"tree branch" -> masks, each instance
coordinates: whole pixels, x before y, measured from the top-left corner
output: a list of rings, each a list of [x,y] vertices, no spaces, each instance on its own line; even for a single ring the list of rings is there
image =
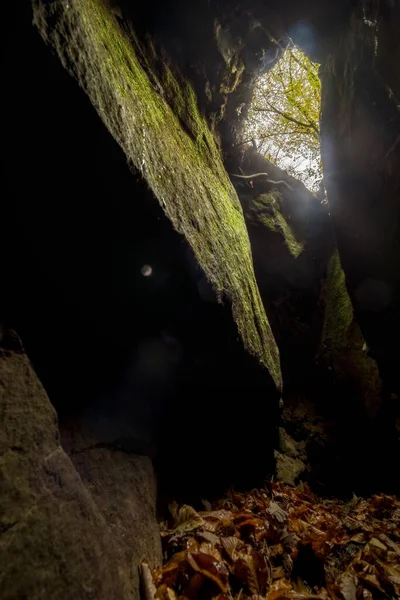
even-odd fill
[[[265,108],[253,107],[251,109],[260,112],[272,112],[281,116],[287,120],[298,125],[299,126],[308,129],[312,129],[319,137],[319,131],[315,124],[311,122],[307,123],[300,121],[295,118],[271,105],[270,109]]]

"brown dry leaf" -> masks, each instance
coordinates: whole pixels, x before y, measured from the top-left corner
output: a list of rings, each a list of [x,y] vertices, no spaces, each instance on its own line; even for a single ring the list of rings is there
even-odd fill
[[[350,541],[356,543],[361,543],[359,544],[365,543],[366,539],[366,536],[364,532],[358,532],[350,537],[346,542],[347,543]]]
[[[246,545],[239,553],[239,557],[234,563],[233,568],[235,576],[242,582],[244,583],[252,594],[259,594],[264,595],[271,577],[271,570],[266,560],[262,555],[249,545]]]
[[[248,494],[231,492],[228,498],[212,504],[215,509],[197,513],[190,507],[172,508],[178,522],[183,521],[176,530],[162,534],[166,556],[170,557],[173,551],[185,548],[186,552],[178,552],[155,576],[158,587],[159,600],[176,600],[168,589],[173,587],[181,600],[213,600],[213,587],[204,583],[213,581],[220,591],[219,600],[227,600],[228,596],[238,600],[238,586],[241,581],[243,586],[239,595],[241,600],[350,600],[369,600],[374,596],[391,598],[400,597],[400,503],[398,499],[381,494],[367,500],[357,498],[347,504],[339,501],[317,498],[305,484],[302,489],[290,488],[280,483],[272,482],[269,487],[272,499],[265,490],[254,490]],[[300,545],[310,545],[323,565],[328,589],[303,586],[293,589],[287,578],[295,567]],[[262,580],[266,565],[268,582],[274,580],[266,596],[267,587]],[[229,587],[229,569],[232,577],[233,592]],[[223,575],[218,571],[222,564]],[[258,564],[260,558],[265,564]]]
[[[175,554],[167,564],[161,569],[156,570],[154,576],[154,580],[156,585],[165,584],[169,587],[173,587],[180,572],[182,572],[186,566],[187,562],[187,553],[184,551]]]
[[[159,586],[156,592],[156,597],[160,600],[177,600],[177,596],[176,593],[173,588],[169,587],[165,584],[161,584],[163,585]]]
[[[377,555],[383,558],[387,555],[387,548],[380,540],[375,537],[372,537],[369,541],[368,545]]]
[[[397,586],[400,586],[400,564],[397,568],[390,564],[384,563],[378,559],[378,563],[382,568],[387,579],[393,584]]]
[[[379,535],[379,539],[386,544],[386,546],[390,548],[393,551],[400,557],[400,544],[398,544],[392,541],[389,537],[382,533],[382,534]]]
[[[384,591],[381,586],[376,576],[377,575],[366,573],[359,573],[358,576],[359,579],[368,585],[368,587],[372,587],[384,594]]]
[[[307,523],[298,518],[291,518],[289,522],[290,528],[291,531],[296,534],[300,537],[302,536],[304,530],[308,527]]]
[[[228,536],[236,534],[236,529],[232,521],[228,519],[223,519],[219,520],[215,519],[216,520],[206,520],[203,525],[203,528],[207,531],[215,534]]]
[[[298,593],[294,591],[289,591],[285,597],[289,600],[328,600],[328,595],[323,595],[323,593],[316,595],[318,594],[306,593]]]
[[[210,555],[211,556],[215,559],[220,562],[222,561],[222,557],[220,552],[219,551],[215,546],[208,542],[202,542],[198,550],[199,552]]]
[[[188,538],[186,542],[186,550],[190,552],[195,552],[199,551],[199,547],[200,545],[198,541],[195,538],[191,537],[192,538]]]
[[[279,566],[272,569],[272,578],[273,580],[280,579],[285,577],[285,571],[283,567],[284,566]]]
[[[240,539],[236,537],[231,536],[229,537],[225,537],[221,538],[221,543],[228,556],[233,561],[237,560],[239,557],[238,549],[239,551],[242,546],[243,548],[243,543]]]
[[[228,577],[229,573],[227,568],[223,562],[219,562],[209,555],[199,552],[195,553],[188,553],[187,558],[188,562],[192,568],[214,582],[220,589],[224,594],[229,590]]]
[[[308,594],[312,593],[308,585],[299,577],[297,577],[295,581],[292,581],[292,585],[294,589],[294,591],[300,594]]]
[[[239,529],[241,535],[245,535],[247,538],[246,534],[258,532],[259,533],[266,529],[266,524],[264,520],[250,513],[240,513],[235,516],[233,521],[235,526]]]
[[[284,554],[284,550],[282,544],[275,544],[270,547],[270,557],[273,558],[278,557],[276,556],[281,556]]]
[[[194,600],[198,595],[200,590],[203,586],[206,578],[202,573],[195,572],[189,580],[184,589],[183,595],[191,600]]]
[[[211,511],[202,511],[199,513],[202,518],[207,521],[224,520],[228,520],[232,521],[234,516],[232,511],[223,509],[219,510]]]
[[[288,594],[292,589],[291,584],[285,579],[281,579],[272,583],[266,596],[266,600],[279,600],[284,598],[288,598]]]
[[[182,505],[178,510],[175,514],[174,521],[175,528],[189,521],[202,521],[202,519],[198,512],[194,508],[189,505]]]
[[[199,514],[190,505],[184,505],[178,509],[176,503],[171,503],[169,507],[174,523],[174,529],[162,533],[162,537],[166,537],[170,536],[172,541],[176,542],[179,538],[183,536],[188,532],[196,529],[203,524],[203,521]]]

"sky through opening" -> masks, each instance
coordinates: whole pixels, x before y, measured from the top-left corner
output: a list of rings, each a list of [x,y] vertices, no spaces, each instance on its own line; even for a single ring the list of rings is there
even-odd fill
[[[254,140],[259,151],[271,162],[303,182],[312,191],[317,191],[322,177],[322,169],[320,153],[319,123],[321,88],[318,72],[319,65],[310,61],[300,50],[290,43],[289,47],[275,66],[257,82],[246,126],[245,139],[249,141]]]

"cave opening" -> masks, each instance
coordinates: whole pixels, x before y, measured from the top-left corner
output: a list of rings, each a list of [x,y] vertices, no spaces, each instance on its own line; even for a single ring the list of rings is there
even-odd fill
[[[275,56],[271,57],[266,53],[265,61],[269,69],[256,80],[252,99],[244,129],[245,142],[251,142],[257,147],[257,151],[273,164],[284,170],[293,177],[301,181],[313,192],[323,191],[323,181],[320,140],[321,83],[319,77],[319,64],[312,61],[289,37],[286,47],[279,45],[275,51]]]

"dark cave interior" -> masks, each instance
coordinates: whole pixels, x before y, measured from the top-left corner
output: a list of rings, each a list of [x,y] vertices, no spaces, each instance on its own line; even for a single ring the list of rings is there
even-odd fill
[[[12,43],[7,77],[14,92],[8,110],[14,116],[8,155],[6,223],[3,253],[7,256],[7,294],[3,296],[3,313],[20,335],[29,356],[58,413],[62,432],[64,423],[83,419],[88,428],[130,451],[158,456],[161,473],[167,472],[166,482],[177,495],[183,473],[194,473],[192,481],[185,477],[185,494],[219,493],[232,482],[251,486],[272,469],[279,399],[256,361],[245,353],[228,309],[218,304],[184,240],[174,231],[144,182],[129,169],[125,156],[99,120],[85,96],[32,29],[29,6],[22,22],[18,9],[14,26],[19,31],[23,22],[30,49],[28,64],[24,46],[18,58]],[[241,411],[234,406],[239,390],[253,398],[251,428],[240,433],[241,443],[234,452],[229,442]],[[246,450],[248,444],[261,459],[266,470],[261,475]],[[209,448],[201,442],[210,426],[217,434]],[[149,263],[155,272],[151,278],[142,277],[141,266]],[[22,61],[28,78],[22,81],[14,65]],[[21,174],[21,139],[24,156],[28,157]],[[28,110],[24,89],[30,88]],[[264,394],[270,395],[269,403],[264,401]],[[9,30],[11,43],[16,34]]]
[[[227,172],[269,172],[273,180],[284,178],[290,191],[284,195],[261,181],[235,182],[250,239],[256,281],[280,353],[284,394],[276,388],[267,370],[243,346],[227,297],[219,303],[187,240],[174,229],[150,187],[105,126],[89,99],[32,25],[32,6],[28,1],[12,7],[3,57],[6,92],[6,188],[2,204],[3,292],[1,296],[0,322],[16,331],[58,417],[61,445],[76,467],[86,448],[150,458],[155,466],[160,514],[171,499],[199,507],[203,499],[218,497],[232,485],[243,491],[261,485],[276,472],[277,453],[291,464],[306,464],[293,483],[305,481],[322,497],[351,498],[352,494],[399,493],[399,436],[400,230],[399,196],[400,190],[400,120],[392,98],[400,82],[389,57],[400,56],[392,34],[400,17],[389,1],[381,3],[383,66],[376,60],[369,71],[365,48],[371,39],[346,28],[352,10],[363,2],[304,2],[249,1],[242,8],[223,0],[188,3],[151,1],[137,9],[130,1],[107,0],[124,32],[131,19],[146,53],[151,35],[196,91],[199,105],[219,143]],[[265,44],[288,35],[313,59],[323,63],[322,150],[330,211],[307,190],[250,148],[237,153],[238,142],[253,84],[259,75]],[[334,352],[326,340],[329,266],[336,248],[339,253],[352,306],[349,330],[357,341],[357,350],[346,338],[338,361],[346,377],[337,376]],[[294,259],[276,228],[268,230],[257,219],[277,218],[272,198],[279,199],[282,217],[300,239],[307,239],[305,252]],[[322,566],[306,545],[298,557],[297,567],[313,587],[323,579]],[[378,370],[382,380],[382,404],[369,403],[369,389]],[[236,65],[228,72],[221,47],[227,43]],[[352,68],[356,75],[354,81],[344,78]],[[143,276],[143,266],[151,266],[151,276]],[[361,49],[354,60],[354,38]]]
[[[281,545],[274,564],[286,590],[257,589],[252,599],[321,598],[314,590],[329,586],[335,600],[373,598],[361,587],[378,590],[378,600],[388,597],[375,579],[384,559],[394,566],[400,555],[398,500],[385,494],[400,494],[400,431],[400,186],[399,45],[400,5],[390,0],[245,0],[238,4],[227,0],[151,0],[139,6],[129,0],[25,0],[8,7],[3,60],[6,141],[3,170],[7,185],[1,206],[3,274],[0,307],[0,561],[7,566],[0,576],[0,599],[151,600],[143,591],[143,558],[155,569],[187,544],[195,585],[183,600],[207,600],[213,589],[212,569],[193,566],[193,556],[203,543],[215,543],[216,526],[254,557],[265,543],[251,529],[265,510],[269,550]],[[290,39],[321,67],[320,140],[326,198],[320,198],[242,139],[255,84],[281,56]],[[334,547],[329,557],[342,562],[364,551],[356,596],[354,577],[332,584],[329,563],[313,536],[321,514],[330,527],[337,517],[350,545]],[[293,551],[296,536],[281,525],[291,514],[303,528],[306,512],[310,527]],[[159,525],[169,511],[176,525],[163,533],[163,556]],[[203,522],[190,541],[178,518],[184,512],[183,525]],[[389,567],[384,585],[391,590],[400,584]],[[178,600],[171,587],[158,593],[157,600]],[[373,519],[360,535],[353,522]],[[219,580],[219,600],[227,600],[227,588]],[[378,571],[365,566],[376,551]],[[140,138],[129,126],[136,121],[143,125]],[[371,551],[369,535],[380,539]],[[241,577],[234,571],[232,591]],[[300,580],[303,589],[288,589]],[[153,125],[162,114],[161,130]]]
[[[187,243],[174,231],[146,184],[129,166],[124,154],[101,123],[88,100],[31,27],[31,8],[26,4],[24,13],[15,8],[5,62],[8,94],[7,199],[3,206],[3,248],[6,288],[2,298],[4,320],[19,333],[28,354],[59,415],[61,432],[72,422],[85,422],[85,426],[119,447],[155,457],[161,480],[177,496],[185,472],[184,494],[218,493],[232,483],[243,486],[254,485],[272,470],[279,423],[278,393],[272,389],[262,368],[242,348],[228,307],[218,304]],[[349,460],[333,455],[309,477],[322,492],[347,495],[355,490],[370,491],[389,483],[381,461],[388,450],[375,421],[360,428],[363,433],[382,439],[367,458],[359,442],[359,408],[351,408],[346,390],[335,387],[323,371],[310,361],[303,340],[300,353],[291,346],[281,348],[286,395],[290,400],[298,394],[307,394],[324,407],[343,438]],[[185,19],[174,20],[179,8],[166,14],[158,9],[152,32],[173,36],[167,24],[172,20],[179,32]],[[313,301],[307,309],[309,287],[297,292],[307,319],[313,312]],[[153,268],[153,276],[144,278],[140,268],[147,263]],[[17,36],[25,38],[25,45],[14,45]],[[248,412],[245,425],[241,425],[243,411]],[[212,443],[204,443],[212,430]],[[279,340],[279,323],[274,326]],[[20,77],[20,64],[26,76]],[[190,484],[187,473],[194,473]],[[377,479],[366,477],[371,471]],[[375,450],[382,446],[382,456]]]

